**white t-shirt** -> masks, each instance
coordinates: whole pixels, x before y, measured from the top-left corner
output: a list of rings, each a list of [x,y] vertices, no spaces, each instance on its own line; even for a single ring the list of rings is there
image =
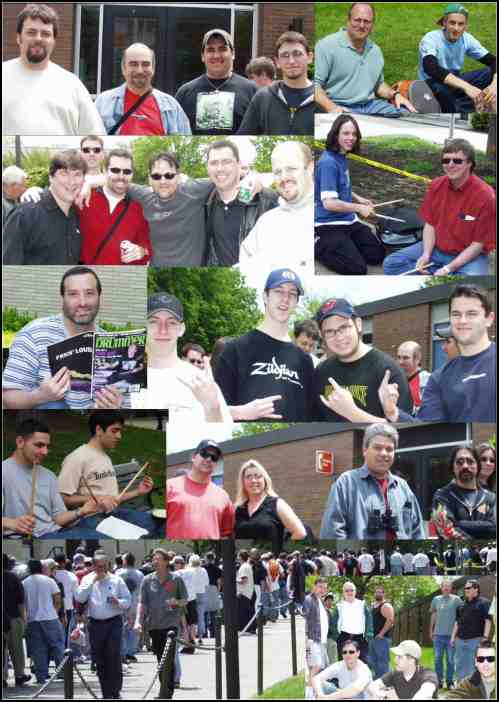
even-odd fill
[[[356,635],[363,635],[365,631],[365,607],[364,602],[356,598],[352,602],[348,602],[345,600],[340,601],[337,605],[339,614],[338,621],[338,631]]]
[[[488,549],[486,556],[486,563],[487,567],[490,563],[498,561],[497,560],[497,551],[496,547],[492,547]]]
[[[321,637],[321,643],[327,643],[327,636],[329,628],[329,616],[327,611],[322,601],[319,598],[319,613],[320,617]]]
[[[179,570],[174,571],[177,576],[181,577],[187,590],[188,601],[192,601],[196,599],[196,591],[194,581],[195,574],[194,573],[194,569],[190,567],[186,567]]]
[[[22,582],[25,593],[25,602],[28,622],[41,621],[57,620],[58,616],[53,601],[53,594],[60,594],[59,588],[56,582],[51,578],[42,574],[35,574],[27,577]]]
[[[373,556],[368,553],[360,554],[358,558],[358,564],[361,574],[370,574],[374,569],[375,565],[375,561]]]
[[[424,553],[417,553],[414,557],[413,562],[414,568],[426,568],[429,564],[429,560],[428,556]]]
[[[403,554],[402,559],[403,557],[404,571],[405,572],[412,572],[414,567],[413,561],[414,557],[412,553],[408,552],[408,553]]]
[[[209,584],[209,577],[207,572],[204,567],[201,566],[197,567],[192,567],[193,575],[193,588],[196,594],[204,594]]]
[[[320,682],[326,682],[334,678],[338,679],[338,685],[339,689],[344,689],[356,682],[365,682],[366,688],[372,680],[372,675],[370,669],[364,662],[359,659],[352,670],[348,669],[345,662],[341,661],[334,663],[323,670],[319,675]]]
[[[79,585],[78,580],[75,574],[66,570],[56,569],[54,574],[57,581],[63,585],[64,591],[64,606],[65,610],[70,610],[74,609],[74,595]]]
[[[20,57],[2,63],[2,115],[4,135],[48,135],[52,136],[73,135],[106,135],[106,130],[89,93],[77,76],[54,63],[50,62],[45,70],[31,70],[25,67]]]
[[[247,578],[246,582],[243,583],[237,582],[237,595],[244,595],[246,598],[251,599],[253,595],[254,587],[254,583],[253,570],[251,566],[248,562],[244,562],[246,563],[242,563],[237,572],[237,578],[238,582],[241,578]]]

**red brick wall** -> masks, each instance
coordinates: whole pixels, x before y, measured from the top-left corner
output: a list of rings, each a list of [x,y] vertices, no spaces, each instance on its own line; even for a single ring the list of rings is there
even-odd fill
[[[428,303],[399,310],[377,314],[373,319],[373,345],[396,359],[397,347],[404,341],[412,340],[418,342],[422,349],[422,368],[430,368],[432,339],[431,332],[431,307]]]
[[[257,55],[273,56],[275,42],[280,35],[288,30],[293,19],[299,17],[304,19],[303,32],[312,48],[314,44],[314,3],[258,3],[258,30]]]
[[[492,423],[480,423],[476,422],[472,424],[472,435],[474,445],[490,441],[491,437],[496,435],[496,425]]]

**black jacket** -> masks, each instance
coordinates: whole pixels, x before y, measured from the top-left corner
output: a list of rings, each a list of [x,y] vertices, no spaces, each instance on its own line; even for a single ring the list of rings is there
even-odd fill
[[[278,194],[272,190],[264,187],[249,203],[244,206],[239,232],[239,246],[248,235],[255,225],[259,217],[267,211],[277,206],[278,202]],[[214,229],[213,216],[215,204],[218,195],[216,190],[213,190],[207,200],[205,206],[206,220],[207,248],[207,263],[204,265],[215,266],[220,265],[214,246]]]
[[[490,491],[479,487],[475,506],[471,511],[459,493],[455,481],[451,482],[435,492],[432,504],[432,512],[441,508],[445,509],[447,517],[465,536],[475,539],[488,539],[496,536],[496,495]]]
[[[237,133],[247,135],[263,134],[272,135],[314,135],[314,125],[315,103],[313,92],[298,108],[291,108],[287,103],[281,87],[282,81],[277,81],[268,87],[262,88],[256,93],[247,109],[240,127]]]

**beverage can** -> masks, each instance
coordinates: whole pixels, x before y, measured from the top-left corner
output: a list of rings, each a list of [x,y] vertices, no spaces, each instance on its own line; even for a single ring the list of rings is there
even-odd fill
[[[242,203],[247,204],[252,201],[253,195],[253,191],[254,181],[251,173],[250,173],[241,181],[240,186],[238,198]]]

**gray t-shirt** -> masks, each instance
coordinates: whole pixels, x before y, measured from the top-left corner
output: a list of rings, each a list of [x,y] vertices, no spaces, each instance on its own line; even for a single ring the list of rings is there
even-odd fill
[[[189,180],[180,184],[174,196],[169,199],[161,199],[150,187],[133,184],[129,189],[130,196],[142,205],[144,216],[149,224],[152,255],[151,264],[155,266],[176,267],[195,267],[203,265],[206,251],[205,201],[214,187],[209,180]]]
[[[156,573],[151,573],[145,577],[141,585],[139,597],[139,602],[145,610],[145,620],[149,629],[165,629],[172,626],[179,627],[182,609],[177,607],[173,608],[169,605],[168,601],[172,599],[188,601],[187,590],[181,577],[176,574],[169,574],[164,582],[161,583]]]
[[[441,595],[433,597],[431,604],[431,611],[436,613],[434,634],[441,636],[451,636],[453,627],[456,621],[456,613],[459,606],[462,602],[460,598],[456,595],[451,594],[447,596]]]
[[[17,518],[30,513],[33,469],[18,464],[11,456],[2,462],[2,517]],[[37,537],[57,531],[61,528],[53,520],[54,516],[67,511],[58,489],[57,477],[49,470],[37,464],[36,471],[36,493],[34,506],[35,528],[33,534]],[[9,532],[4,532],[4,535],[9,535]]]
[[[354,669],[350,670],[344,661],[337,662],[330,665],[320,673],[320,679],[322,683],[333,679],[337,679],[339,689],[344,689],[356,682],[364,681],[366,688],[372,680],[372,675],[370,669],[364,662],[359,659]]]

